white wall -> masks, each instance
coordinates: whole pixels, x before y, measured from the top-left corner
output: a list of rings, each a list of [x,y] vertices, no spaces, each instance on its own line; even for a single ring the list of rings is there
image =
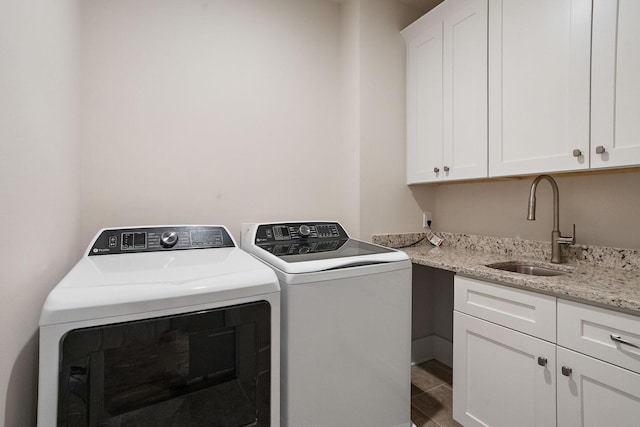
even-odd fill
[[[537,191],[536,221],[526,221],[529,191],[534,176],[504,181],[452,184],[437,186],[434,219],[434,228],[445,231],[505,237],[513,237],[550,242],[553,222],[552,215],[552,191],[548,182],[541,182]],[[576,240],[578,244],[640,249],[640,170],[634,169],[583,175],[554,175],[559,188],[560,202],[560,228],[563,235],[570,235],[572,223],[576,224]]]
[[[355,221],[345,212],[344,202],[353,186],[342,186],[350,165],[343,156],[342,135],[340,4],[323,0],[248,0],[170,1],[122,0],[82,2],[82,129],[84,156],[83,203],[83,237],[86,243],[101,226],[182,223],[220,223],[228,225],[237,238],[241,222],[288,219],[335,218],[353,226]]]
[[[82,2],[82,71],[84,174],[83,236],[86,242],[102,226],[171,223],[226,223],[237,237],[240,222],[286,219],[319,218],[339,219],[354,236],[368,239],[374,232],[420,231],[421,210],[432,210],[433,189],[413,189],[421,198],[419,204],[405,183],[405,44],[398,31],[416,19],[422,12],[392,0],[348,0],[340,4],[323,0],[170,1],[161,3],[137,0]]]
[[[9,427],[35,425],[37,382],[38,321],[43,301],[49,291],[80,256],[80,176],[78,111],[79,43],[79,16],[77,0],[35,1],[10,0],[2,2],[0,21],[0,221],[2,225],[2,243],[0,247],[0,333],[2,340],[0,355],[0,425]]]
[[[434,190],[430,187],[410,188],[406,186],[406,152],[405,148],[406,132],[406,46],[399,31],[421,16],[422,11],[395,1],[385,0],[346,0],[345,8],[355,9],[352,19],[352,28],[358,29],[354,38],[357,45],[357,63],[353,68],[349,84],[351,92],[357,90],[357,98],[352,107],[358,113],[349,116],[348,124],[357,128],[350,137],[357,138],[358,151],[357,156],[359,190],[357,194],[359,199],[358,213],[359,234],[362,239],[369,239],[374,233],[421,231],[422,210],[433,210]]]
[[[343,185],[345,189],[343,202],[344,216],[348,218],[349,226],[344,224],[351,236],[360,237],[360,191],[361,187],[360,180],[360,100],[361,96],[360,79],[361,68],[360,63],[360,0],[346,0],[341,7],[341,26],[340,30],[341,46],[342,81],[342,128],[343,132],[342,151],[348,166],[345,170],[344,181]]]

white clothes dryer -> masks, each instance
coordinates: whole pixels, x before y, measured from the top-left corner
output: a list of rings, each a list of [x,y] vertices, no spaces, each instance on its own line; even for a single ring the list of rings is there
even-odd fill
[[[224,226],[150,226],[104,229],[98,233],[82,258],[51,292],[45,301],[40,320],[40,351],[38,417],[38,427],[107,426],[279,426],[279,392],[280,288],[274,272],[238,247]]]
[[[281,405],[282,424],[294,427],[358,426],[377,427],[410,426],[411,304],[411,263],[406,253],[349,238],[342,226],[336,222],[313,221],[261,224],[242,224],[242,247],[274,269],[280,282],[282,294],[281,367],[282,388]]]

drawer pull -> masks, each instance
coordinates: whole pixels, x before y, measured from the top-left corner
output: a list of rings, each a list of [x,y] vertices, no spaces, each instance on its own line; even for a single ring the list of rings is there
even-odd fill
[[[572,372],[572,368],[566,366],[562,366],[561,370],[562,374],[563,375],[568,377],[571,376]]]
[[[622,344],[638,349],[640,349],[640,346],[636,344],[629,342],[623,339],[619,336],[611,334],[610,336],[611,340],[612,340],[621,344]]]
[[[542,357],[538,357],[537,361],[539,366],[546,366],[548,362],[547,359],[547,358]]]

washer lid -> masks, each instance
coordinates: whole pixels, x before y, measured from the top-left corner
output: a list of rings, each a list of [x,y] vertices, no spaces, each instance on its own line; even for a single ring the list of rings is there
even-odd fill
[[[270,293],[279,291],[278,281],[273,271],[240,249],[233,247],[182,251],[146,252],[99,256],[84,256],[51,292],[45,301],[40,320],[41,326],[59,323],[70,322],[184,307],[212,302],[218,302]]]
[[[310,273],[385,263],[399,262],[409,260],[409,256],[402,252],[356,240],[350,238],[339,248],[335,250],[321,253],[289,255],[275,255],[271,252],[272,248],[256,246],[252,253],[257,257],[285,273],[292,274]]]
[[[247,224],[245,228],[249,236],[243,239],[243,248],[269,264],[286,273],[293,274],[317,272],[357,266],[404,261],[409,259],[405,253],[396,250],[349,238],[339,223],[323,221],[312,221],[310,222],[292,222],[268,224]]]

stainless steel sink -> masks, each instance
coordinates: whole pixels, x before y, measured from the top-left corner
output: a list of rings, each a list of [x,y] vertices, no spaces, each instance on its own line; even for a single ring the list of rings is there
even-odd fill
[[[558,270],[540,266],[530,264],[522,262],[517,262],[507,262],[491,264],[486,265],[487,267],[505,271],[537,276],[556,276],[566,274],[566,272]]]

